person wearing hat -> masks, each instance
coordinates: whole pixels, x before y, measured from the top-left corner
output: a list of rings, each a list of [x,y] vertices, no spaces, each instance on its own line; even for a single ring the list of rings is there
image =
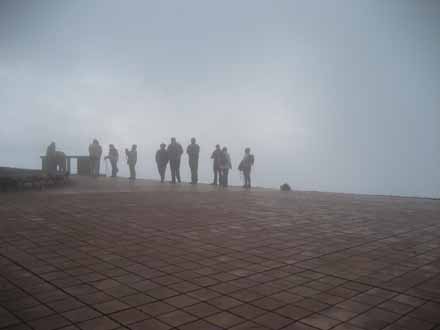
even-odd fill
[[[200,148],[198,144],[197,145],[196,140],[195,138],[191,138],[191,143],[187,148],[187,152],[189,160],[189,165],[191,172],[191,184],[197,184],[198,180],[198,165]]]
[[[166,149],[166,144],[162,143],[159,150],[157,150],[155,160],[156,158],[156,162],[160,176],[161,180],[161,183],[163,183],[165,179],[165,174],[168,161],[168,153]]]

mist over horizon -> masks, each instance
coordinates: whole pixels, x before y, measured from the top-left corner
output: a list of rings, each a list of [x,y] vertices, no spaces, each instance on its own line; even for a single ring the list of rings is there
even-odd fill
[[[7,1],[0,2],[0,112],[2,123],[0,134],[0,166],[40,168],[40,157],[53,140],[65,154],[88,155],[88,144],[97,137],[107,155],[109,143],[113,143],[120,152],[120,175],[128,175],[123,149],[138,144],[138,174],[139,178],[158,179],[154,155],[160,144],[175,136],[185,149],[194,136],[200,145],[199,177],[201,182],[212,182],[212,163],[209,157],[217,143],[230,149],[233,168],[229,182],[237,186],[241,181],[237,168],[245,147],[250,147],[256,159],[252,176],[254,186],[276,187],[287,181],[293,189],[429,197],[440,197],[440,2],[435,0],[417,1],[403,0],[379,1],[323,0],[301,1],[156,1]],[[181,171],[183,181],[189,181],[190,175],[187,158],[184,153]]]

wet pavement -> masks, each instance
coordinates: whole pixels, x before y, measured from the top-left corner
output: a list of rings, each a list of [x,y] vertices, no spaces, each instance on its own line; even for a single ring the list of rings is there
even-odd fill
[[[363,330],[417,330],[440,329],[440,200],[307,192],[281,192],[264,189],[245,191],[239,188],[221,189],[206,185],[172,185],[140,180],[131,186],[124,180],[73,178],[74,185],[40,192],[27,191],[0,195],[0,329],[71,330],[149,329],[212,330],[216,329]]]

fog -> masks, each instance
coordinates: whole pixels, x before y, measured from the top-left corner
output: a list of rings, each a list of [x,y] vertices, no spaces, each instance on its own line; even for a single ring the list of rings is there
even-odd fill
[[[234,170],[230,176],[231,184],[240,184],[240,175],[236,168],[246,146],[255,154],[254,185],[272,187],[288,182],[294,189],[440,197],[440,1],[399,0],[271,1],[242,0],[236,1],[0,1],[0,166],[39,168],[41,155],[52,140],[67,154],[84,155],[93,138],[97,138],[107,153],[109,142],[121,151],[136,142],[139,156],[138,177],[158,179],[154,155],[161,142],[167,142],[173,135],[185,147],[194,135],[201,147],[199,169],[201,182],[212,181],[210,155],[216,143],[227,146],[230,151]],[[185,182],[190,178],[187,158],[184,154],[181,172]],[[127,175],[127,164],[120,163],[121,175]]]

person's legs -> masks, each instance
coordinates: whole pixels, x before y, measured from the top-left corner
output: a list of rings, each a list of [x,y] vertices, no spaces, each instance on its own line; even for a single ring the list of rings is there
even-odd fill
[[[223,186],[226,187],[228,186],[228,175],[229,169],[224,169],[223,174]]]
[[[223,168],[219,170],[219,184],[220,186],[224,186],[224,170]]]
[[[172,180],[171,181],[172,183],[176,183],[176,167],[175,162],[174,160],[170,160],[170,164],[171,176]]]
[[[135,180],[136,178],[136,173],[135,164],[133,164],[132,167],[132,174],[133,172],[132,179]]]
[[[196,183],[194,181],[194,168],[192,163],[190,163],[189,166],[190,166],[191,176],[191,182],[192,184]]]
[[[251,186],[251,181],[250,174],[251,170],[249,169],[245,169],[244,171],[245,183],[245,187],[250,188]]]
[[[133,179],[133,165],[129,164],[129,172],[130,174],[129,179]]]
[[[197,160],[193,160],[188,164],[190,165],[191,173],[191,183],[196,184],[198,181],[198,165]]]
[[[112,175],[110,176],[115,177],[116,177],[117,173],[117,165],[116,161],[112,160],[113,161],[110,161],[112,169]]]
[[[176,177],[178,182],[181,183],[180,172],[180,157],[177,161],[176,159]]]
[[[194,171],[194,183],[197,184],[198,182],[198,160],[196,160],[194,166],[195,164]]]
[[[96,167],[95,160],[94,158],[90,158],[90,174],[91,176],[95,176]]]
[[[99,161],[100,160],[96,159],[94,161],[94,176],[97,177],[99,176]]]
[[[161,181],[162,182],[164,182],[165,174],[166,166],[160,165],[158,165],[158,170],[160,175]]]
[[[219,171],[218,167],[214,166],[213,170],[214,172],[214,179],[213,184],[217,185],[217,183]]]

